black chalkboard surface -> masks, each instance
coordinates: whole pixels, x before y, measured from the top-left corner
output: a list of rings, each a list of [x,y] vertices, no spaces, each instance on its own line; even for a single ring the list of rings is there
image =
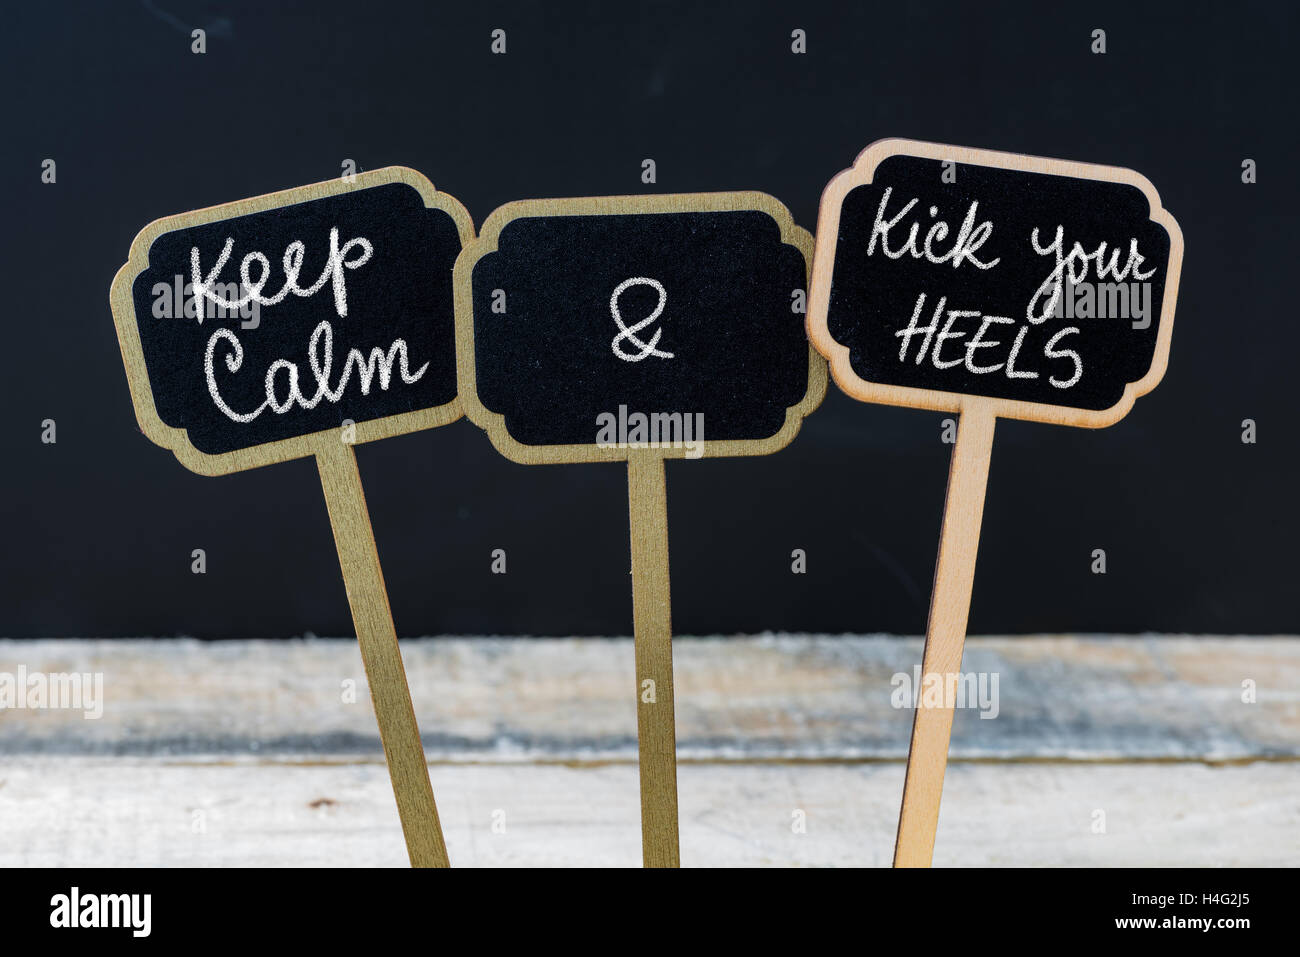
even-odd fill
[[[1132,171],[901,141],[885,141],[865,151],[853,168],[834,180],[823,197],[811,332],[831,357],[838,382],[872,383],[871,397],[848,390],[861,398],[959,411],[963,395],[999,400],[997,415],[1064,421],[1081,411],[1080,424],[1104,424],[1118,417],[1164,373],[1182,242],[1150,183]]]
[[[488,217],[482,237],[457,263],[457,313],[461,350],[461,387],[470,417],[489,431],[500,450],[520,460],[576,461],[627,457],[627,448],[642,445],[681,457],[769,451],[785,443],[824,392],[824,363],[808,347],[804,327],[810,236],[795,226],[783,206],[761,193],[588,199],[513,203]]]
[[[159,221],[140,233],[113,298],[140,419],[156,419],[169,447],[191,447],[206,472],[223,456],[254,448],[275,448],[268,462],[312,451],[294,440],[353,424],[357,442],[442,423],[457,416],[452,283],[452,265],[473,228],[462,208],[413,170],[389,169]]]

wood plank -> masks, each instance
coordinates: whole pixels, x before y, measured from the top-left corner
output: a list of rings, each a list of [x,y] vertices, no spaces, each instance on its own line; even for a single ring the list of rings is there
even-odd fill
[[[1224,637],[988,637],[968,639],[963,668],[999,676],[999,714],[984,721],[974,709],[956,711],[951,760],[1051,760],[1192,759],[1216,762],[1300,758],[1300,639]],[[0,672],[101,672],[106,706],[100,720],[84,720],[80,711],[9,710],[0,714],[0,754],[239,755],[243,754],[376,755],[381,752],[359,652],[353,641],[324,640],[255,642],[0,640]],[[905,757],[913,712],[891,705],[891,677],[920,663],[921,641],[884,636],[772,636],[674,640],[678,745],[680,760],[899,760]],[[402,649],[428,758],[434,761],[636,761],[636,713],[627,691],[634,681],[631,639],[455,639],[403,640]],[[1257,682],[1257,703],[1242,703],[1242,681]]]
[[[406,866],[406,856],[383,760],[344,765],[263,763],[249,757],[179,763],[159,758],[10,757],[0,769],[0,866],[225,865]],[[1296,765],[1263,762],[1243,767],[1208,767],[1202,764],[952,764],[949,768],[934,860],[935,865],[1049,866],[1293,866],[1300,858],[1300,807]],[[680,766],[681,859],[683,866],[888,866],[904,766],[895,764],[684,764]],[[641,860],[637,766],[634,762],[610,766],[434,765],[432,771],[449,852],[456,866],[638,866]],[[806,812],[806,834],[791,830],[795,810]],[[1106,833],[1093,833],[1094,812],[1105,811]]]

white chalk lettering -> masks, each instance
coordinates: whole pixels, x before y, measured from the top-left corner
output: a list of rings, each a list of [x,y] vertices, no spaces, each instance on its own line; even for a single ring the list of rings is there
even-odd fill
[[[1156,268],[1143,272],[1141,267],[1146,260],[1139,250],[1137,238],[1130,238],[1127,257],[1123,266],[1119,266],[1120,246],[1113,247],[1107,256],[1107,243],[1103,240],[1093,252],[1086,251],[1078,241],[1074,242],[1068,254],[1064,252],[1065,246],[1064,228],[1058,224],[1051,242],[1044,247],[1041,243],[1037,226],[1031,231],[1030,245],[1038,255],[1054,256],[1054,267],[1035,292],[1026,309],[1026,318],[1032,323],[1038,324],[1057,312],[1064,281],[1076,286],[1088,280],[1090,265],[1094,265],[1098,281],[1124,282],[1130,277],[1139,281],[1148,279],[1155,274]]]
[[[206,347],[204,366],[208,391],[215,405],[232,421],[246,423],[254,421],[269,407],[275,414],[285,414],[295,407],[311,410],[324,400],[334,404],[340,401],[355,369],[362,395],[369,395],[377,375],[381,391],[387,391],[392,383],[394,369],[404,384],[411,385],[419,381],[430,366],[427,361],[414,372],[410,372],[407,342],[399,337],[386,351],[376,346],[367,354],[356,348],[349,349],[335,387],[329,384],[334,355],[332,325],[324,319],[315,328],[310,338],[307,351],[310,370],[316,384],[315,392],[309,397],[302,391],[298,364],[279,358],[268,367],[264,381],[265,401],[250,412],[239,412],[231,408],[221,395],[216,376],[217,347],[225,343],[224,364],[230,374],[239,373],[244,359],[243,346],[234,332],[224,328],[214,331]],[[280,399],[277,388],[277,372],[287,384]]]
[[[927,294],[920,293],[908,324],[894,333],[901,341],[898,359],[899,363],[907,362],[913,341],[919,339],[920,344],[912,359],[913,364],[920,365],[927,361],[937,370],[947,370],[961,366],[969,373],[980,376],[1001,371],[1008,379],[1037,379],[1039,372],[1017,367],[1027,334],[1036,327],[1025,321],[973,310],[947,308],[947,297],[940,297],[926,326],[921,324]],[[1079,333],[1079,328],[1071,326],[1057,331],[1043,347],[1043,356],[1048,359],[1069,359],[1074,367],[1069,378],[1050,377],[1049,381],[1055,388],[1068,389],[1079,383],[1083,373],[1083,363],[1079,352],[1060,346],[1066,336]],[[978,363],[977,354],[1005,347],[1007,342],[987,338],[993,326],[1018,325],[1018,329],[1003,361]],[[994,350],[986,357],[997,356]]]
[[[614,290],[610,299],[610,308],[612,317],[619,330],[611,344],[613,353],[619,358],[628,362],[638,362],[651,355],[661,358],[673,358],[675,354],[655,348],[663,333],[663,328],[656,329],[648,342],[641,340],[636,333],[655,322],[663,312],[667,299],[667,294],[663,285],[654,279],[646,277],[634,277],[621,282]],[[656,291],[658,298],[656,306],[648,316],[630,326],[625,324],[619,308],[619,298],[625,290],[638,285],[648,285]],[[623,340],[629,341],[638,351],[634,353],[626,350],[622,344]]]
[[[340,318],[347,316],[347,300],[345,270],[358,268],[368,262],[373,253],[373,245],[362,236],[350,239],[340,247],[338,227],[332,227],[329,236],[329,252],[324,269],[315,283],[305,289],[297,283],[305,254],[305,245],[299,239],[288,244],[281,259],[285,279],[281,289],[275,295],[265,296],[262,292],[270,277],[271,267],[268,258],[259,251],[250,252],[243,257],[239,267],[240,281],[247,294],[234,300],[221,293],[217,277],[230,259],[234,238],[227,238],[221,252],[211,270],[204,277],[200,264],[200,254],[197,246],[191,248],[191,282],[196,298],[206,299],[225,309],[240,309],[251,301],[263,306],[274,306],[291,293],[300,297],[309,297],[331,282],[336,312]],[[258,276],[254,278],[251,271],[255,264],[258,268]],[[359,250],[359,255],[349,258],[354,250]],[[204,318],[200,309],[198,317],[200,324]]]
[[[939,220],[931,224],[920,247],[918,247],[919,222],[912,222],[904,244],[896,250],[890,249],[888,232],[909,214],[917,202],[916,197],[908,201],[892,219],[886,219],[886,210],[892,194],[892,187],[887,187],[882,195],[868,244],[867,256],[872,256],[879,240],[881,250],[891,259],[898,259],[907,254],[918,259],[923,258],[934,264],[950,262],[954,270],[967,261],[981,270],[988,270],[1000,263],[1000,256],[986,263],[978,259],[975,254],[990,237],[993,227],[992,221],[985,220],[976,225],[978,201],[971,201],[952,248],[937,254],[933,245],[945,239],[950,231],[946,221]],[[933,220],[938,216],[939,208],[931,204],[929,214]]]

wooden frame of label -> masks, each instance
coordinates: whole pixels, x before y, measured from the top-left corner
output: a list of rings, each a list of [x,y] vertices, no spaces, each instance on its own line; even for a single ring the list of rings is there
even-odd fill
[[[524,464],[568,464],[626,460],[628,468],[638,731],[644,865],[654,867],[678,867],[679,853],[667,517],[664,459],[686,457],[685,448],[618,448],[584,444],[538,446],[520,443],[507,431],[504,414],[487,409],[479,400],[477,388],[472,289],[473,268],[482,257],[496,251],[501,230],[513,220],[539,217],[737,211],[762,211],[779,224],[781,242],[799,249],[809,271],[813,253],[813,236],[795,224],[787,208],[771,195],[754,191],[528,200],[507,203],[486,218],[477,240],[463,250],[455,268],[458,388],[467,418],[486,431],[495,448],[508,459]],[[703,457],[762,455],[778,451],[791,442],[803,421],[823,400],[828,382],[825,362],[810,345],[808,383],[801,401],[787,408],[785,421],[777,433],[765,439],[706,442]],[[641,691],[645,680],[654,681],[655,703],[643,703]]]

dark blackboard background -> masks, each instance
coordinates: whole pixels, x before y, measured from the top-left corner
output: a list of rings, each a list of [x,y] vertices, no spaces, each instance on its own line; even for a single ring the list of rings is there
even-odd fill
[[[703,441],[758,440],[775,436],[786,420],[787,408],[801,403],[808,390],[810,357],[802,315],[792,312],[792,291],[807,288],[807,263],[800,249],[782,242],[778,221],[759,211],[714,211],[625,215],[524,217],[511,222],[501,232],[496,250],[474,263],[476,379],[480,402],[505,416],[510,436],[527,445],[594,444],[601,414],[668,412],[703,416]],[[659,318],[636,334],[646,345],[662,330],[657,350],[671,355],[630,362],[615,355],[611,344],[617,329],[610,308],[610,294],[628,277],[653,277],[664,286],[664,306]],[[622,320],[629,329],[653,313],[661,298],[657,290],[643,284],[623,290],[618,300]],[[506,292],[506,314],[491,312],[493,289]],[[642,350],[626,339],[622,347],[633,356]]]
[[[1127,384],[1141,379],[1150,369],[1160,325],[1171,238],[1162,225],[1151,220],[1148,198],[1136,186],[973,165],[962,165],[953,184],[942,183],[942,160],[892,155],[878,165],[872,183],[856,186],[843,198],[828,315],[828,331],[837,341],[850,347],[852,368],[864,381],[1097,410],[1109,409],[1121,400]],[[1137,331],[1127,318],[1064,318],[1065,284],[1061,293],[1063,316],[1031,324],[1025,313],[1057,261],[1054,254],[1037,254],[1030,241],[1037,228],[1039,248],[1052,244],[1057,226],[1063,226],[1063,253],[1069,255],[1077,242],[1086,252],[1119,249],[1118,269],[1127,270],[1130,239],[1147,259],[1137,270],[1151,275],[1149,327]],[[892,187],[884,221],[893,221],[913,198],[916,206],[889,231],[889,249],[901,252],[914,222],[922,243],[932,222],[946,221],[950,233],[933,247],[944,254],[952,248],[971,203],[977,203],[975,224],[993,224],[976,257],[991,267],[936,265],[905,252],[898,260],[887,256],[881,243],[867,256],[883,196]],[[931,357],[951,362],[962,354],[981,326],[981,316],[964,317],[951,328],[959,337],[947,344],[939,340],[943,324],[929,341],[922,332],[909,337],[903,361],[896,332],[907,329],[921,293],[925,295],[916,326],[927,327],[945,296],[944,310],[966,310],[1010,319],[1012,323],[991,325],[973,359],[977,366],[1006,365],[1016,336],[1027,327],[1014,368],[1038,378],[1010,378],[1001,371],[973,374],[960,365],[938,370]],[[1063,338],[1055,349],[1077,351],[1082,371],[1073,387],[1057,388],[1050,380],[1068,381],[1077,371],[1071,358],[1048,359],[1045,349],[1055,334],[1071,326],[1077,330]],[[1088,262],[1084,282],[1097,283],[1097,265]],[[928,208],[938,208],[938,219],[928,217]]]
[[[187,432],[188,440],[201,451],[215,454],[338,428],[344,420],[359,422],[445,405],[457,397],[451,272],[462,245],[455,221],[444,209],[428,209],[418,191],[406,183],[389,183],[162,234],[150,245],[148,266],[132,283],[136,322],[160,419]],[[331,281],[311,296],[288,295],[275,305],[261,307],[257,327],[245,329],[239,316],[198,320],[153,318],[153,290],[158,282],[174,287],[175,276],[190,277],[191,248],[199,248],[201,276],[207,278],[228,239],[234,240],[226,266],[214,276],[217,283],[239,282],[243,257],[258,251],[271,262],[261,294],[269,298],[279,294],[287,279],[281,262],[287,245],[298,240],[305,246],[297,287],[310,288],[319,281],[328,260],[331,229],[337,229],[340,250],[359,236],[370,242],[371,256],[357,268],[344,267],[348,316],[338,316]],[[236,347],[227,340],[213,350],[217,386],[224,401],[237,413],[249,413],[266,403],[265,375],[274,361],[288,360],[297,366],[300,393],[311,399],[319,386],[311,370],[309,348],[313,332],[323,320],[330,324],[331,343],[327,384],[337,390],[346,371],[349,378],[337,403],[324,396],[312,410],[297,404],[281,415],[268,407],[250,422],[234,422],[213,402],[205,376],[205,352],[215,329],[225,329],[237,336],[242,358],[238,372],[231,374],[225,363]],[[369,359],[377,347],[386,357],[399,337],[405,341],[411,374],[428,365],[415,383],[404,383],[398,356],[387,390],[376,373],[367,395],[361,392],[360,373],[348,361],[353,348]],[[281,372],[274,380],[279,400],[287,397],[289,375]],[[362,255],[353,248],[343,258],[354,263]]]
[[[0,632],[12,636],[189,635],[228,637],[350,633],[351,626],[314,466],[306,460],[221,478],[195,476],[137,432],[110,318],[106,290],[136,231],[155,217],[337,176],[347,157],[368,168],[407,163],[463,201],[476,221],[514,198],[750,188],[773,193],[811,230],[822,186],[874,138],[900,136],[1130,166],[1150,176],[1187,237],[1185,268],[1167,379],[1117,426],[1099,431],[1010,422],[998,425],[970,626],[973,633],[1038,631],[1293,632],[1298,518],[1295,370],[1300,334],[1290,289],[1297,194],[1293,9],[1266,4],[1176,4],[1166,15],[1125,4],[824,7],[804,4],[554,5],[224,4],[155,0],[146,4],[47,4],[7,11],[0,54],[6,137],[0,155],[6,344],[0,363],[5,423]],[[855,404],[833,389],[790,448],[771,457],[668,464],[675,631],[687,634],[773,629],[920,632],[924,625],[950,447],[939,442],[941,414]],[[617,465],[521,466],[504,460],[473,425],[464,422],[358,449],[399,633],[627,634],[631,628],[625,473]],[[207,55],[189,53],[191,27],[208,29]],[[489,32],[508,29],[508,55],[489,54]],[[790,575],[790,549],[807,549],[808,575]],[[490,575],[491,549],[507,549],[509,574]],[[790,54],[790,30],[808,30],[808,54]],[[1091,30],[1107,29],[1109,53],[1089,53]],[[1090,574],[1091,550],[1107,550],[1109,574]],[[43,158],[58,160],[57,185],[39,183]],[[1259,422],[1259,444],[1240,443],[1243,418]],[[40,444],[40,421],[57,420],[58,444]],[[1245,157],[1259,162],[1259,184],[1239,182]],[[643,158],[657,160],[658,184],[640,184]],[[192,549],[207,550],[207,575],[190,574]]]

